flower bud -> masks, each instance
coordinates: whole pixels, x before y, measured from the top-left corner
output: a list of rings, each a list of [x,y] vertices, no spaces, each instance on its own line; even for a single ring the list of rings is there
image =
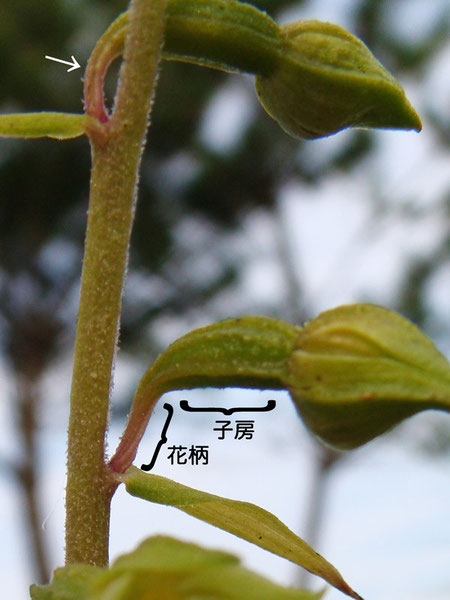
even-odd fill
[[[369,441],[409,416],[426,409],[441,409],[450,412],[450,363],[435,347],[432,342],[411,323],[394,312],[377,306],[360,304],[351,306],[344,306],[324,312],[308,323],[299,331],[293,351],[288,362],[288,374],[285,381],[301,417],[312,432],[325,442],[340,449],[355,448]]]
[[[270,74],[256,77],[257,93],[264,107],[286,132],[296,137],[311,139],[327,136],[349,127],[372,127],[394,129],[421,130],[421,121],[406,97],[402,88],[395,78],[378,62],[363,42],[337,25],[316,21],[301,21],[281,27],[285,43],[281,45],[279,65]]]

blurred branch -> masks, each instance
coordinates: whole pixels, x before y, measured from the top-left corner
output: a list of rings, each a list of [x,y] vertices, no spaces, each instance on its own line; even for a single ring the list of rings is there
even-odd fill
[[[436,249],[436,250],[427,256],[422,256],[411,263],[405,275],[398,302],[398,306],[399,310],[413,321],[419,325],[424,326],[428,311],[425,295],[426,284],[439,267],[449,260],[450,254],[450,234]]]
[[[301,535],[312,547],[316,547],[319,538],[322,525],[329,476],[336,464],[342,460],[343,453],[324,446],[314,439],[312,439],[314,449],[313,456],[313,478],[309,495],[305,524]],[[309,307],[302,305],[302,290],[290,247],[288,231],[284,223],[279,202],[275,218],[276,218],[278,237],[279,260],[284,273],[289,310],[289,318],[293,323],[300,324],[309,318],[308,311]],[[307,588],[310,573],[302,569],[298,569],[299,575],[296,582],[300,588]]]
[[[3,456],[0,456],[0,471],[8,475],[10,475],[14,477],[17,476],[17,471],[18,469],[16,464],[11,460]]]
[[[13,408],[16,417],[15,422],[16,434],[20,441],[21,457],[16,465],[2,460],[1,466],[7,469],[19,485],[23,518],[27,534],[26,543],[38,581],[42,583],[48,582],[50,576],[49,555],[42,526],[42,512],[39,496],[39,458],[37,438],[38,434],[38,416],[41,405],[40,383],[55,350],[63,326],[54,312],[67,291],[65,286],[61,286],[60,291],[62,295],[54,294],[53,302],[46,301],[45,282],[32,271],[28,276],[33,288],[37,288],[38,292],[29,294],[24,302],[22,289],[17,289],[13,284],[12,277],[6,275],[0,290],[0,313],[2,317],[4,331],[2,348],[9,363],[16,385],[16,397]]]
[[[37,382],[24,376],[18,378],[18,400],[17,404],[18,420],[18,428],[22,441],[23,456],[22,463],[16,468],[17,478],[22,490],[22,498],[23,512],[31,537],[28,549],[32,557],[38,579],[42,583],[48,583],[50,576],[49,557],[47,545],[42,531],[42,514],[38,494],[38,474],[36,413],[40,403]]]
[[[311,484],[305,521],[306,524],[302,532],[302,536],[312,547],[316,548],[319,540],[323,522],[324,510],[326,503],[327,489],[330,475],[336,464],[342,460],[344,454],[315,442],[314,463],[313,479]],[[308,588],[311,573],[302,569],[299,572],[297,583],[300,588]]]
[[[437,137],[443,148],[450,148],[450,120],[444,121],[441,116],[432,110],[427,110],[426,116],[428,120],[432,126]]]

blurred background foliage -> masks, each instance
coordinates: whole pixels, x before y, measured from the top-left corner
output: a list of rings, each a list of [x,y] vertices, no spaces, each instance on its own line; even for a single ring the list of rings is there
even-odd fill
[[[386,147],[377,133],[359,130],[340,134],[326,147],[323,142],[305,143],[288,138],[257,104],[251,78],[233,76],[185,64],[169,62],[162,66],[148,143],[145,151],[124,306],[121,345],[122,356],[145,348],[146,357],[155,356],[170,339],[192,327],[232,315],[249,312],[267,314],[301,322],[324,308],[308,290],[307,276],[297,266],[315,262],[310,256],[299,257],[283,199],[290,190],[297,190],[312,203],[321,189],[333,194],[331,182],[354,178],[359,181],[361,201],[367,203],[369,232],[401,220],[429,227],[430,210],[441,225],[433,243],[418,246],[404,258],[402,271],[392,293],[383,298],[363,287],[350,289],[346,301],[381,301],[401,311],[449,348],[449,313],[437,310],[430,293],[435,281],[448,281],[450,235],[448,229],[450,181],[439,170],[440,183],[431,199],[425,189],[413,189],[408,198],[386,197],[376,160]],[[48,579],[49,565],[41,528],[42,508],[38,506],[38,437],[42,406],[42,380],[56,357],[70,354],[73,342],[88,197],[90,149],[85,138],[68,142],[0,140],[0,358],[14,387],[8,388],[18,440],[17,456],[2,460],[3,469],[20,483],[25,516],[34,541],[32,549],[36,575],[41,581]],[[84,65],[97,38],[126,4],[123,0],[43,0],[36,2],[19,0],[0,4],[0,113],[46,110],[82,111],[82,84],[78,70],[67,74],[61,65],[44,60],[44,54],[68,59],[72,54]],[[362,38],[378,58],[408,86],[432,144],[435,167],[448,163],[450,139],[449,90],[441,103],[430,86],[440,80],[441,65],[448,65],[448,3],[408,2],[401,0],[352,0],[335,4],[316,0],[269,0],[252,3],[280,20],[316,17],[333,21],[335,11],[340,23]],[[123,417],[130,404],[132,389],[114,399],[113,417]],[[408,29],[404,21],[413,22],[419,4],[428,16],[417,30]],[[328,472],[335,461],[322,453],[318,461],[319,471]],[[439,452],[448,447],[448,430],[439,428]],[[116,68],[107,81],[109,102],[114,94]],[[347,286],[344,261],[339,276],[344,290]],[[423,443],[429,446],[438,439],[431,430]],[[265,265],[278,271],[275,280],[263,270]],[[258,294],[266,286],[277,288],[274,294]],[[265,230],[259,244],[257,222]],[[321,220],[309,224],[320,229]],[[255,295],[247,292],[255,284]]]

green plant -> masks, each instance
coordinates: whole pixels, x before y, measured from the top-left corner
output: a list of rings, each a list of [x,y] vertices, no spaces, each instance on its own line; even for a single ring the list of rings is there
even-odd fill
[[[234,558],[163,538],[145,541],[140,548],[108,569],[109,504],[117,486],[123,482],[130,493],[152,501],[173,505],[306,567],[353,598],[359,598],[333,567],[269,513],[246,503],[220,498],[135,469],[131,465],[154,404],[163,393],[175,389],[216,385],[288,390],[308,427],[326,442],[344,448],[357,447],[419,410],[431,408],[450,410],[450,376],[448,362],[414,326],[388,310],[365,305],[343,307],[324,313],[301,328],[267,318],[246,316],[194,331],[171,345],[151,367],[139,385],[126,430],[117,451],[108,463],[105,459],[105,438],[112,373],[118,333],[121,300],[136,193],[138,166],[156,82],[160,58],[192,62],[214,68],[255,74],[257,92],[266,110],[290,134],[310,139],[329,135],[350,126],[420,129],[421,123],[399,84],[356,38],[336,26],[312,21],[278,27],[269,17],[248,5],[232,1],[134,0],[129,11],[118,18],[99,41],[92,54],[85,74],[85,115],[42,113],[1,116],[0,133],[5,136],[72,138],[86,133],[92,149],[91,195],[74,363],[69,430],[66,539],[67,567],[57,571],[50,586],[32,588],[33,598],[172,598],[217,597],[318,598],[307,591],[281,589],[241,569]],[[121,53],[124,58],[112,114],[104,107],[103,86],[108,66]]]

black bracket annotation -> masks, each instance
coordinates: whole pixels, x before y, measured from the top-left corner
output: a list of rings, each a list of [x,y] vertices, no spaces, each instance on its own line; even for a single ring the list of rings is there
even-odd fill
[[[162,407],[168,411],[165,423],[162,430],[160,439],[156,447],[152,457],[151,461],[148,465],[142,464],[140,468],[144,471],[150,471],[154,466],[156,462],[159,452],[161,448],[167,441],[167,436],[166,436],[169,425],[173,415],[174,410],[171,404],[165,403]]]
[[[230,415],[236,412],[267,412],[273,410],[276,406],[276,400],[268,400],[267,405],[260,407],[237,407],[233,408],[211,407],[191,407],[187,400],[180,400],[180,408],[188,412],[219,412],[225,415]],[[161,448],[167,441],[167,431],[174,412],[172,405],[165,403],[162,407],[168,411],[165,423],[162,430],[160,439],[156,447],[151,460],[149,464],[141,464],[141,470],[146,471],[152,470],[155,464]]]
[[[180,400],[180,408],[186,411],[191,412],[220,412],[225,415],[230,415],[236,412],[265,412],[270,411],[274,409],[276,405],[276,400],[269,400],[266,406],[260,407],[237,407],[233,408],[209,407],[191,407],[187,400]]]

